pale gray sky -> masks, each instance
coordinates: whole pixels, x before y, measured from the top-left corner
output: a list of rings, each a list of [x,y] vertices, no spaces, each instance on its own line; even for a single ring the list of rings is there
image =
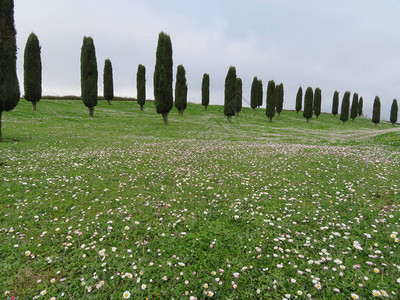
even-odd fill
[[[337,89],[342,97],[346,90],[359,93],[364,99],[365,113],[370,117],[373,100],[376,95],[380,96],[382,105],[382,118],[388,118],[391,103],[394,98],[400,98],[400,1],[396,0],[239,0],[208,0],[198,1],[176,0],[113,0],[15,0],[15,7],[18,50],[18,73],[21,84],[23,77],[23,54],[27,37],[32,31],[37,34],[42,47],[43,81],[43,95],[80,95],[80,52],[83,36],[92,36],[95,42],[99,72],[99,95],[102,95],[102,81],[104,60],[109,57],[113,63],[115,95],[136,97],[136,73],[138,64],[146,65],[147,89],[148,98],[153,98],[153,75],[158,34],[162,31],[170,34],[173,46],[174,76],[178,65],[183,64],[186,69],[189,89],[188,100],[199,103],[201,98],[200,90],[203,73],[210,73],[211,88],[210,104],[223,104],[224,79],[230,65],[236,66],[238,77],[243,79],[243,97],[249,100],[251,83],[254,76],[262,79],[265,85],[271,79],[285,84],[285,109],[293,109],[298,86],[322,89],[322,110],[330,113],[333,93]]]

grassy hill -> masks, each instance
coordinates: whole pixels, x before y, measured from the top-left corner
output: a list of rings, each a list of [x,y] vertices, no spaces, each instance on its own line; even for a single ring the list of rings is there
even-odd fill
[[[190,104],[183,117],[179,117],[176,108],[169,115],[169,126],[163,127],[162,117],[155,112],[154,104],[150,102],[145,105],[145,112],[139,112],[137,103],[131,102],[114,102],[114,105],[107,105],[106,101],[100,101],[95,110],[95,118],[90,120],[86,108],[81,101],[57,101],[41,100],[37,113],[32,112],[28,102],[22,100],[13,113],[4,113],[5,123],[3,129],[5,138],[32,143],[44,142],[49,143],[55,142],[52,137],[59,141],[61,133],[66,143],[82,143],[87,138],[103,143],[123,143],[131,138],[169,138],[203,140],[229,140],[246,141],[275,140],[281,143],[334,144],[348,145],[346,144],[373,143],[379,135],[386,134],[385,138],[378,141],[388,144],[399,140],[399,126],[394,127],[387,122],[383,122],[376,126],[369,119],[357,118],[354,123],[351,119],[344,126],[338,116],[334,117],[330,114],[323,114],[317,119],[313,117],[308,125],[301,113],[297,114],[292,111],[283,111],[280,117],[276,116],[273,123],[268,123],[265,116],[265,109],[256,109],[244,108],[238,117],[233,119],[233,124],[228,124],[223,114],[223,107],[211,105],[206,113],[201,105]]]
[[[200,105],[190,104],[182,118],[175,109],[169,114],[169,126],[164,126],[152,103],[146,103],[144,112],[133,102],[98,103],[92,120],[81,101],[55,101],[41,100],[34,114],[29,103],[23,100],[13,112],[4,114],[3,131],[4,143],[0,144],[0,270],[0,289],[7,297],[33,298],[121,299],[127,290],[133,299],[183,299],[191,297],[225,299],[303,297],[344,299],[372,297],[375,291],[397,299],[400,274],[399,238],[400,224],[400,128],[387,123],[376,126],[368,119],[357,119],[344,124],[326,113],[307,124],[301,113],[284,111],[269,124],[264,109],[252,110],[246,107],[229,125],[220,106],[210,106],[206,113]]]

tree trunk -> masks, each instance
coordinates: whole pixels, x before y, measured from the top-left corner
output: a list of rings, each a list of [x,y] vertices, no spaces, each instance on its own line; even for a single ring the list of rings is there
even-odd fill
[[[320,115],[316,115],[317,120],[319,116]]]
[[[205,107],[205,111],[207,111],[207,104]]]
[[[179,110],[178,113],[179,111],[179,116],[183,116],[183,110]]]
[[[162,113],[163,118],[164,122],[165,127],[167,124],[167,119],[168,113]]]
[[[269,120],[270,123],[272,123],[272,119],[274,118],[270,117]]]
[[[89,115],[92,119],[94,116],[94,107],[90,107],[88,108],[89,110]]]
[[[307,123],[309,123],[309,118],[305,119],[307,120]]]
[[[297,115],[299,111],[296,111],[296,113]]]
[[[3,142],[2,135],[1,126],[2,128],[2,112],[0,109],[0,142]]]
[[[239,116],[239,112],[235,112],[235,117],[238,117]]]
[[[106,100],[108,101],[108,105],[111,105],[111,100]]]
[[[140,105],[140,111],[143,111],[143,105]]]
[[[33,111],[36,111],[36,108],[37,102],[32,102],[32,105]]]
[[[231,123],[231,115],[229,115],[227,116],[228,122],[229,123]]]
[[[280,112],[278,112],[278,116],[280,116]]]
[[[345,121],[342,121],[344,126],[345,122]]]

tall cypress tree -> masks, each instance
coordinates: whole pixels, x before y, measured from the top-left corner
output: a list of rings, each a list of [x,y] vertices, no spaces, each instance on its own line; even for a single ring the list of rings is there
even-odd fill
[[[258,96],[257,98],[259,91],[259,81],[256,76],[253,79],[252,85],[251,86],[250,105],[253,110],[258,106]]]
[[[20,98],[19,84],[16,71],[16,54],[17,50],[16,43],[16,32],[14,24],[14,0],[0,0],[0,79],[0,142],[3,141],[1,132],[2,122],[2,115],[3,111],[9,111],[16,107]]]
[[[184,115],[183,114],[183,111],[186,109],[187,105],[187,94],[188,88],[186,78],[186,73],[185,69],[182,64],[177,67],[177,72],[175,90],[175,106],[178,110],[180,116]]]
[[[263,84],[261,78],[260,80],[258,80],[257,100],[258,98],[257,102],[257,106],[260,107],[263,105]]]
[[[231,118],[234,114],[235,116],[235,111],[234,107],[235,107],[236,85],[236,71],[235,67],[231,66],[228,71],[225,81],[225,85],[224,106],[224,115],[228,117],[228,122],[231,122]]]
[[[297,115],[300,110],[301,112],[302,107],[302,98],[303,96],[302,87],[300,86],[297,93],[296,98],[296,105],[295,107]]]
[[[315,90],[314,99],[313,107],[314,113],[314,115],[315,113],[317,120],[321,112],[321,100],[322,96],[321,95],[321,90],[320,88],[316,88]]]
[[[308,124],[309,120],[310,118],[311,120],[313,113],[313,89],[310,87],[309,86],[306,90],[305,94],[304,105],[303,117],[306,118]]]
[[[346,91],[344,95],[342,100],[341,111],[340,119],[343,123],[344,125],[347,120],[348,120],[349,116],[350,98],[350,92]]]
[[[272,120],[275,115],[275,82],[272,80],[271,79],[268,83],[267,89],[266,108],[266,115],[268,118],[270,123]]]
[[[284,95],[284,88],[283,83],[280,83],[280,84],[276,86],[276,94],[275,92],[276,97],[275,99],[276,111],[278,114],[279,117],[283,109]]]
[[[235,99],[234,103],[235,115],[238,116],[242,108],[242,82],[241,78],[236,78],[235,91]]]
[[[41,97],[42,91],[42,74],[41,53],[41,49],[38,38],[34,33],[31,33],[28,38],[25,49],[24,56],[24,83],[25,99],[31,102],[33,110],[36,111],[36,106],[39,101]]]
[[[377,96],[376,96],[373,104],[373,108],[372,121],[375,125],[375,126],[380,122],[381,108],[380,98]]]
[[[106,100],[107,100],[109,105],[111,104],[111,101],[114,97],[113,77],[113,71],[111,61],[108,59],[105,60],[103,75],[103,95]]]
[[[392,103],[390,114],[390,121],[392,124],[393,125],[397,122],[398,112],[398,104],[396,99],[394,99]]]
[[[98,73],[96,55],[94,43],[92,38],[84,36],[83,40],[83,44],[81,50],[81,96],[82,100],[89,110],[90,117],[94,117],[94,108],[97,104],[98,96]]]
[[[340,92],[336,91],[334,93],[332,105],[332,113],[335,118],[336,114],[338,114],[339,102],[339,93]]]
[[[144,65],[139,64],[136,77],[137,91],[137,102],[140,106],[140,110],[143,111],[143,106],[145,105],[146,95],[146,69]]]
[[[363,99],[364,98],[360,97],[358,105],[358,116],[362,116],[363,112]]]
[[[155,104],[157,113],[162,114],[164,121],[164,125],[167,125],[167,119],[169,111],[173,108],[173,92],[172,88],[173,78],[173,70],[172,49],[172,45],[171,40],[169,35],[163,32],[159,34],[158,44],[156,54],[156,62],[153,81],[154,83],[154,88]]]
[[[354,123],[355,118],[358,116],[358,94],[354,92],[351,106],[350,115],[350,116]]]
[[[204,75],[203,73],[202,86],[202,104],[204,107],[206,111],[209,104],[209,100],[210,92],[209,87],[210,89],[210,81],[209,74],[205,73]]]

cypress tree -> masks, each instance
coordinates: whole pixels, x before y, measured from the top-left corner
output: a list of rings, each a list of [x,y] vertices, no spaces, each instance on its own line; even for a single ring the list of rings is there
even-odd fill
[[[335,118],[336,113],[337,115],[338,113],[339,101],[339,93],[340,92],[336,91],[334,93],[332,105],[332,113]]]
[[[158,44],[156,54],[156,62],[153,81],[154,83],[154,88],[155,104],[157,113],[162,114],[164,121],[164,125],[167,125],[167,119],[169,111],[173,108],[173,90],[172,92],[173,75],[172,43],[169,35],[163,32],[159,34]]]
[[[358,94],[354,92],[351,106],[350,115],[350,116],[354,123],[355,118],[358,116]]]
[[[310,87],[309,86],[306,90],[305,94],[304,105],[303,117],[306,118],[308,124],[309,120],[310,118],[311,120],[313,113],[313,89]]]
[[[392,103],[390,114],[390,121],[392,124],[393,125],[397,122],[398,112],[398,104],[396,99],[394,99]]]
[[[297,115],[300,110],[301,112],[302,107],[302,98],[303,96],[302,87],[300,86],[297,93],[296,98],[296,106],[295,108],[296,110]]]
[[[113,71],[111,61],[108,59],[105,60],[103,75],[103,93],[104,97],[108,102],[109,106],[111,103],[111,101],[114,97],[113,77]]]
[[[362,116],[363,112],[363,100],[362,96],[359,100],[358,107],[358,115],[361,116]]]
[[[348,120],[349,116],[350,98],[350,92],[346,91],[344,95],[342,100],[341,111],[340,119],[343,123],[344,125],[347,120]]]
[[[284,90],[283,83],[280,83],[280,84],[276,86],[275,94],[276,96],[275,100],[276,102],[276,111],[278,114],[279,117],[281,112],[282,112],[284,99]]]
[[[258,99],[257,102],[257,106],[260,107],[262,106],[263,102],[263,85],[262,80],[259,80],[258,82],[257,99]]]
[[[187,105],[187,92],[188,90],[186,78],[186,73],[185,69],[182,64],[177,67],[177,72],[175,90],[175,106],[178,110],[180,116],[181,116],[183,115],[183,111],[186,109]]]
[[[266,108],[266,115],[268,118],[270,123],[272,120],[275,115],[275,82],[272,80],[271,79],[268,83],[267,89]]]
[[[235,115],[238,116],[242,108],[242,82],[241,78],[236,78],[235,89],[235,99],[234,103]]]
[[[42,74],[41,53],[41,49],[38,38],[34,33],[31,33],[28,38],[25,49],[24,56],[24,83],[25,99],[31,102],[33,110],[36,111],[36,106],[39,101],[41,97],[42,91]]]
[[[83,44],[81,50],[81,96],[82,100],[89,110],[90,117],[94,117],[94,108],[97,104],[98,92],[98,73],[96,55],[94,43],[92,38],[84,36],[83,40]]]
[[[321,112],[321,98],[322,98],[321,94],[321,90],[318,88],[316,88],[315,91],[313,107],[314,113],[314,115],[315,113],[317,120]]]
[[[258,101],[259,85],[259,81],[256,76],[255,78],[254,76],[253,81],[251,87],[250,105],[253,110],[258,106]]]
[[[210,81],[209,74],[205,73],[204,75],[203,73],[202,86],[202,104],[204,107],[206,111],[209,104],[209,99],[210,93],[209,89],[210,85]]]
[[[137,92],[137,102],[140,106],[140,110],[143,111],[143,106],[145,105],[146,93],[146,69],[144,65],[139,64],[136,76]]]
[[[231,122],[231,119],[232,115],[235,115],[235,108],[236,86],[236,71],[235,67],[231,66],[228,71],[225,81],[225,87],[224,108],[224,115],[226,115],[228,119],[228,122]]]
[[[1,132],[2,120],[2,115],[3,111],[9,111],[16,107],[20,98],[19,84],[16,71],[16,54],[17,50],[16,43],[16,32],[14,24],[14,0],[0,0],[0,79],[0,142],[3,141]]]
[[[375,125],[376,126],[380,121],[381,107],[380,98],[377,96],[376,96],[374,101],[373,108],[372,121]]]

